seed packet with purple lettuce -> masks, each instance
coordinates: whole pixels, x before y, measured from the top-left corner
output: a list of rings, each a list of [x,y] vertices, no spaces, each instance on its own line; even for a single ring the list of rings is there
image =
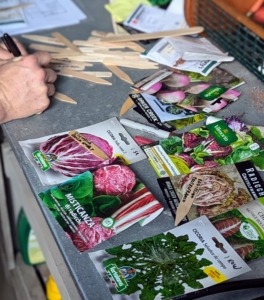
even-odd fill
[[[43,185],[49,185],[58,184],[65,181],[70,178],[78,175],[88,170],[95,170],[98,168],[112,163],[116,157],[120,157],[128,165],[146,158],[143,152],[140,148],[120,123],[117,118],[112,118],[99,123],[81,128],[73,131],[60,133],[29,140],[19,142],[25,154],[33,165]]]
[[[232,248],[221,235],[206,217],[202,217],[163,233],[147,238],[104,250],[88,253],[97,270],[104,280],[114,300],[154,300],[169,299],[212,286],[251,270],[247,265]]]
[[[111,165],[100,166],[95,172],[87,171],[69,180],[51,188],[39,194],[39,196],[63,229],[68,237],[80,252],[88,250],[100,243],[123,231],[137,222],[142,226],[146,225],[158,216],[162,212],[163,208],[154,196],[138,178],[130,168],[126,166],[117,158]]]
[[[199,187],[195,192],[191,193],[191,200],[192,204],[183,222],[192,220],[202,215],[206,215],[210,219],[220,214],[224,213],[242,205],[250,202],[253,200],[258,200],[264,202],[264,184],[258,172],[251,161],[249,160],[238,163],[214,168],[202,169],[192,173],[170,177],[159,178],[158,182],[173,216],[175,217],[178,210],[179,203],[184,199],[190,188],[194,183],[195,176],[199,175],[201,180]]]
[[[242,161],[252,159],[254,164],[260,169],[264,168],[262,161],[264,146],[263,142],[264,128],[257,126],[246,125],[235,116],[226,119],[225,122],[236,137],[235,141],[226,146],[221,146],[216,140],[206,126],[199,127],[179,135],[170,137],[148,145],[142,146],[152,166],[159,177],[169,177],[177,175],[184,174],[199,170],[232,164]],[[224,132],[219,133],[224,134]]]

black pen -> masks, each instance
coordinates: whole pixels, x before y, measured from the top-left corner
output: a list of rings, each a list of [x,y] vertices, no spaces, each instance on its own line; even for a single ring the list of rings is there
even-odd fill
[[[5,45],[8,51],[14,55],[14,57],[18,57],[21,56],[21,53],[15,42],[13,40],[6,32],[1,38],[1,39]]]

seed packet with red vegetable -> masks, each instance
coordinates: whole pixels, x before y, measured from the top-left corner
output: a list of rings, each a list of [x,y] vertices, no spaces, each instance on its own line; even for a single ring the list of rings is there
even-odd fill
[[[144,226],[154,219],[162,212],[163,208],[154,196],[136,176],[130,168],[121,163],[117,158],[112,164],[108,165],[102,166],[93,172],[87,171],[77,176],[46,191],[39,194],[43,202],[49,209],[53,216],[58,222],[78,250],[82,252],[90,249],[136,223]]]
[[[192,220],[202,215],[206,215],[210,219],[254,200],[260,200],[264,203],[264,183],[261,177],[251,161],[246,161],[215,168],[202,169],[188,174],[175,176],[171,177],[159,178],[158,182],[173,216],[175,216],[180,209],[179,203],[183,201],[188,194],[192,204],[183,222]],[[194,180],[197,174],[201,180],[201,182],[198,187]],[[194,192],[190,192],[190,189],[196,184],[197,188]]]
[[[223,131],[218,125],[216,121],[214,131],[211,130],[210,124],[185,132],[176,136],[172,136],[149,145],[142,146],[152,166],[158,175],[158,177],[169,177],[182,174],[186,174],[194,171],[237,163],[246,160],[252,159],[253,163],[260,169],[264,169],[263,159],[264,155],[264,127],[245,125],[237,116],[232,116],[224,120],[225,127]],[[220,145],[220,142],[216,140],[216,137],[223,137],[222,141],[229,138],[230,130],[232,137],[230,144]]]
[[[219,215],[211,219],[212,223],[216,228],[222,235],[241,257],[243,259],[247,261],[264,256],[264,203],[263,199],[259,201],[254,201],[227,212]]]
[[[122,158],[124,163],[128,165],[146,158],[143,152],[137,144],[119,122],[117,118],[114,117],[99,123],[68,132],[64,132],[43,137],[19,142],[25,154],[34,167],[43,185],[52,185],[61,183],[88,170],[92,171],[98,168],[112,163],[116,157]]]

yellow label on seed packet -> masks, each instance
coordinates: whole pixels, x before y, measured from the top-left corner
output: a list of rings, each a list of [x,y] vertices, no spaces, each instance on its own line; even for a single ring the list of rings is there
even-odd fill
[[[129,165],[132,163],[130,161],[125,158],[122,154],[114,154],[113,157],[117,157],[121,159],[125,165]]]
[[[205,267],[203,271],[204,271],[204,273],[208,275],[211,279],[217,283],[220,283],[228,279],[227,277],[214,267],[212,266],[207,266],[209,267]]]

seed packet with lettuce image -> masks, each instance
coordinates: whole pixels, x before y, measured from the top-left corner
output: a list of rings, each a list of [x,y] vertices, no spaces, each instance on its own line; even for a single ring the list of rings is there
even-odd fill
[[[185,222],[192,220],[200,216],[205,215],[210,219],[220,214],[224,213],[242,205],[250,202],[254,200],[258,200],[264,202],[264,184],[258,172],[251,161],[246,161],[215,168],[202,169],[192,173],[170,177],[160,178],[157,180],[174,218],[180,209],[179,204],[181,202],[185,199],[191,187],[195,184],[194,180],[197,175],[201,178],[201,183],[196,191],[191,193],[190,200],[192,204],[186,216],[182,221]]]
[[[98,168],[112,163],[116,157],[120,157],[128,165],[146,158],[144,153],[115,117],[99,123],[68,132],[64,132],[39,138],[19,142],[25,154],[34,167],[43,185],[51,185],[63,182],[88,170],[95,170]]]
[[[260,127],[246,125],[234,115],[225,119],[225,122],[232,131],[236,138],[235,141],[225,146],[221,146],[209,130],[209,127],[205,126],[193,129],[177,136],[173,136],[142,147],[148,157],[149,161],[159,177],[169,177],[182,174],[186,174],[194,171],[237,163],[246,160],[252,159],[253,163],[259,168],[263,168],[262,157],[264,148],[263,139],[264,128]],[[226,138],[225,132],[217,128],[221,134]]]
[[[152,300],[169,299],[215,285],[229,279],[249,271],[250,269],[205,216],[203,216],[195,220],[161,234],[108,249],[89,253],[91,259],[104,280],[111,293],[114,300],[146,300],[144,299]]]
[[[133,171],[127,166],[123,165],[117,158],[111,165],[102,166],[93,172],[87,171],[65,182],[53,187],[48,190],[38,194],[45,206],[47,206],[53,216],[58,222],[77,249],[81,252],[88,250],[94,247],[98,244],[108,239],[136,223],[138,223],[142,226],[146,225],[158,216],[162,212],[163,208],[150,191],[146,187],[135,175]]]
[[[248,261],[264,256],[264,209],[263,202],[254,201],[244,205],[227,212],[219,215],[211,219],[212,223],[216,228],[240,256],[240,257],[246,261]]]

